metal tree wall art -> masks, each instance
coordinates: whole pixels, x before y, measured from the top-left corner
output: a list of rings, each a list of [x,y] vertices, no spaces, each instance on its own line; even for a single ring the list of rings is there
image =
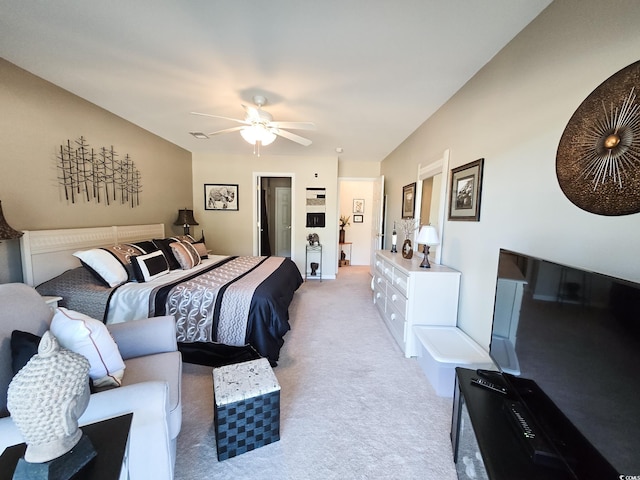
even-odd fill
[[[59,173],[58,178],[59,184],[63,187],[66,200],[75,203],[82,201],[110,204],[129,204],[132,208],[139,205],[139,195],[142,189],[141,174],[127,153],[123,159],[119,159],[113,147],[101,147],[97,152],[88,145],[83,136],[72,143],[69,139],[66,144],[61,145],[57,157]]]
[[[561,138],[556,159],[556,171],[559,184],[567,198],[580,208],[589,212],[609,216],[627,215],[640,212],[640,106],[637,102],[637,96],[640,91],[640,62],[636,62],[613,75],[594,90],[582,103],[571,118]]]

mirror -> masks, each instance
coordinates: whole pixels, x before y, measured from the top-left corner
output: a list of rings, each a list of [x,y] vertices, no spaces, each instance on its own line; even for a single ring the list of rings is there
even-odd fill
[[[443,228],[445,219],[448,171],[449,165],[449,150],[447,149],[438,156],[418,165],[418,173],[416,189],[416,206],[415,217],[420,219],[420,225],[431,224],[436,228],[440,241],[440,245],[430,247],[430,258],[437,264],[441,264],[441,258],[443,239]]]

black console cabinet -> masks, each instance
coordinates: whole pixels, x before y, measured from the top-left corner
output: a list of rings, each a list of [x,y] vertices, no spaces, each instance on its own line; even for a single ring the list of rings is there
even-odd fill
[[[567,446],[567,457],[573,460],[571,469],[563,465],[564,455],[558,456],[554,468],[533,461],[523,443],[522,432],[514,426],[507,410],[509,399],[523,400],[519,392],[512,392],[508,398],[499,393],[472,385],[471,380],[478,377],[475,370],[456,368],[456,375],[451,436],[455,463],[459,479],[517,480],[538,480],[593,479],[606,480],[619,478],[613,469],[554,406],[540,390],[533,400],[535,412],[552,424],[556,431],[551,432]],[[494,383],[499,384],[502,379],[497,372]],[[531,385],[526,385],[526,393],[531,395]]]

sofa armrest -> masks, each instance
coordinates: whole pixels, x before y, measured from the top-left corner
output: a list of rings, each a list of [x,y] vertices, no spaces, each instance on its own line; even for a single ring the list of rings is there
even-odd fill
[[[115,341],[124,360],[131,358],[160,353],[177,351],[176,329],[174,316],[161,316],[109,325],[107,327]]]
[[[132,480],[152,479],[157,480],[172,480],[174,475],[173,439],[169,430],[169,394],[166,382],[150,381],[111,389],[91,395],[88,407],[79,419],[79,425],[81,426],[133,412],[133,416],[129,438],[129,475]]]

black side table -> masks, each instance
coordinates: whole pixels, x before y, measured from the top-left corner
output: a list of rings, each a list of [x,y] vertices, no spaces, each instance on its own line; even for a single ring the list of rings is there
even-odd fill
[[[82,431],[89,437],[97,453],[96,457],[82,470],[75,476],[73,480],[119,480],[121,473],[121,469],[127,453],[128,436],[133,413],[129,413],[121,416],[81,427]],[[24,454],[27,445],[23,443],[6,448],[0,457],[0,480],[11,480],[18,461]]]

